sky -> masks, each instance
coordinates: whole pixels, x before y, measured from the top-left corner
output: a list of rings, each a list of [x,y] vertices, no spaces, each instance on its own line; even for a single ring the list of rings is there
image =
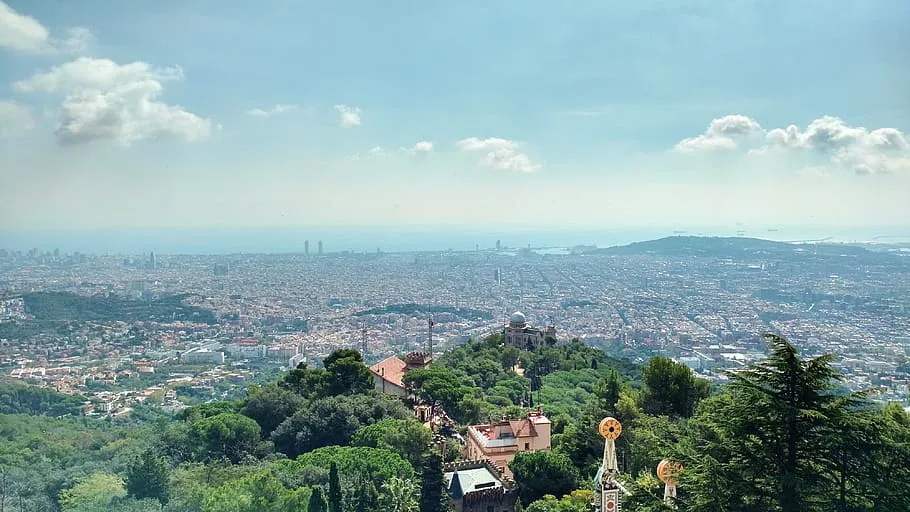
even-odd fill
[[[0,230],[195,229],[313,227],[525,228],[568,229],[753,225],[910,226],[910,31],[910,2],[891,0],[572,1],[482,1],[438,2],[312,1],[226,2],[219,0],[104,1],[0,0]]]

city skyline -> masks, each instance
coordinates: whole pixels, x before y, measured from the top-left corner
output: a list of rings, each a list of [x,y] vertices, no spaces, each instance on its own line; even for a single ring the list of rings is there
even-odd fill
[[[842,3],[729,2],[722,7],[703,5],[685,8],[661,3],[557,6],[539,2],[379,7],[361,1],[325,6],[309,2],[226,7],[218,3],[136,5],[83,2],[78,5],[0,1],[0,201],[0,230],[208,229],[233,228],[452,226],[479,227],[491,222],[528,229],[726,225],[801,226],[905,226],[910,218],[910,164],[907,37],[901,30],[907,7],[880,0]]]

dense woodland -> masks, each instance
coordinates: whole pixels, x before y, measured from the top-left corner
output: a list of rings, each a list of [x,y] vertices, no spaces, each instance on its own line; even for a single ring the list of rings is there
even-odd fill
[[[519,508],[529,512],[574,512],[587,510],[604,446],[596,426],[604,416],[616,416],[625,426],[618,447],[623,482],[630,492],[623,506],[630,511],[666,510],[654,469],[662,458],[672,458],[684,464],[677,506],[681,511],[910,511],[910,419],[900,406],[873,404],[868,393],[851,394],[840,391],[830,358],[802,359],[787,341],[770,336],[768,360],[730,376],[729,382],[713,389],[683,366],[665,358],[653,358],[642,367],[610,357],[577,341],[526,352],[503,346],[498,335],[447,352],[426,369],[409,372],[405,383],[420,401],[440,404],[459,425],[524,414],[528,407],[541,406],[553,421],[553,452],[519,453],[511,465],[521,496]],[[174,417],[142,407],[127,419],[96,420],[78,416],[77,398],[17,385],[1,384],[0,396],[0,511],[191,511],[208,512],[333,511],[448,511],[441,466],[459,455],[456,442],[445,443],[445,454],[433,441],[433,434],[414,419],[412,403],[374,393],[371,374],[357,351],[340,349],[325,359],[323,368],[298,367],[269,385],[252,387],[243,399],[192,406]]]

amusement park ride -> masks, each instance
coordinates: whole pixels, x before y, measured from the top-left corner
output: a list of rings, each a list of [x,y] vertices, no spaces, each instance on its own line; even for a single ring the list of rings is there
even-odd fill
[[[594,507],[597,512],[621,512],[621,506],[622,496],[631,494],[615,479],[619,472],[617,460],[615,441],[621,436],[622,426],[618,420],[612,417],[607,417],[600,422],[599,432],[605,440],[602,465],[595,478],[595,489]],[[682,468],[681,464],[664,458],[657,467],[657,476],[665,484],[664,495],[664,503],[671,507],[676,508],[676,488],[678,481],[678,476]]]

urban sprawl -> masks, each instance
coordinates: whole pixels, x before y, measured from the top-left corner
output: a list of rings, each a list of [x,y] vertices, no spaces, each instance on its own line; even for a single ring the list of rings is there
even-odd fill
[[[0,370],[6,377],[88,397],[84,413],[101,416],[125,414],[141,403],[177,410],[190,404],[242,395],[248,385],[264,382],[301,363],[316,365],[334,349],[351,347],[363,351],[369,364],[417,350],[426,351],[432,338],[434,352],[506,329],[517,310],[524,313],[529,331],[551,334],[561,341],[577,338],[612,355],[642,361],[656,354],[668,355],[710,380],[723,380],[728,371],[765,357],[764,332],[789,338],[806,356],[834,353],[848,389],[878,388],[877,399],[907,402],[910,347],[910,254],[898,248],[775,243],[745,239],[694,239],[676,237],[614,249],[581,246],[568,249],[498,248],[466,252],[191,255],[90,255],[77,253],[0,251]]]

